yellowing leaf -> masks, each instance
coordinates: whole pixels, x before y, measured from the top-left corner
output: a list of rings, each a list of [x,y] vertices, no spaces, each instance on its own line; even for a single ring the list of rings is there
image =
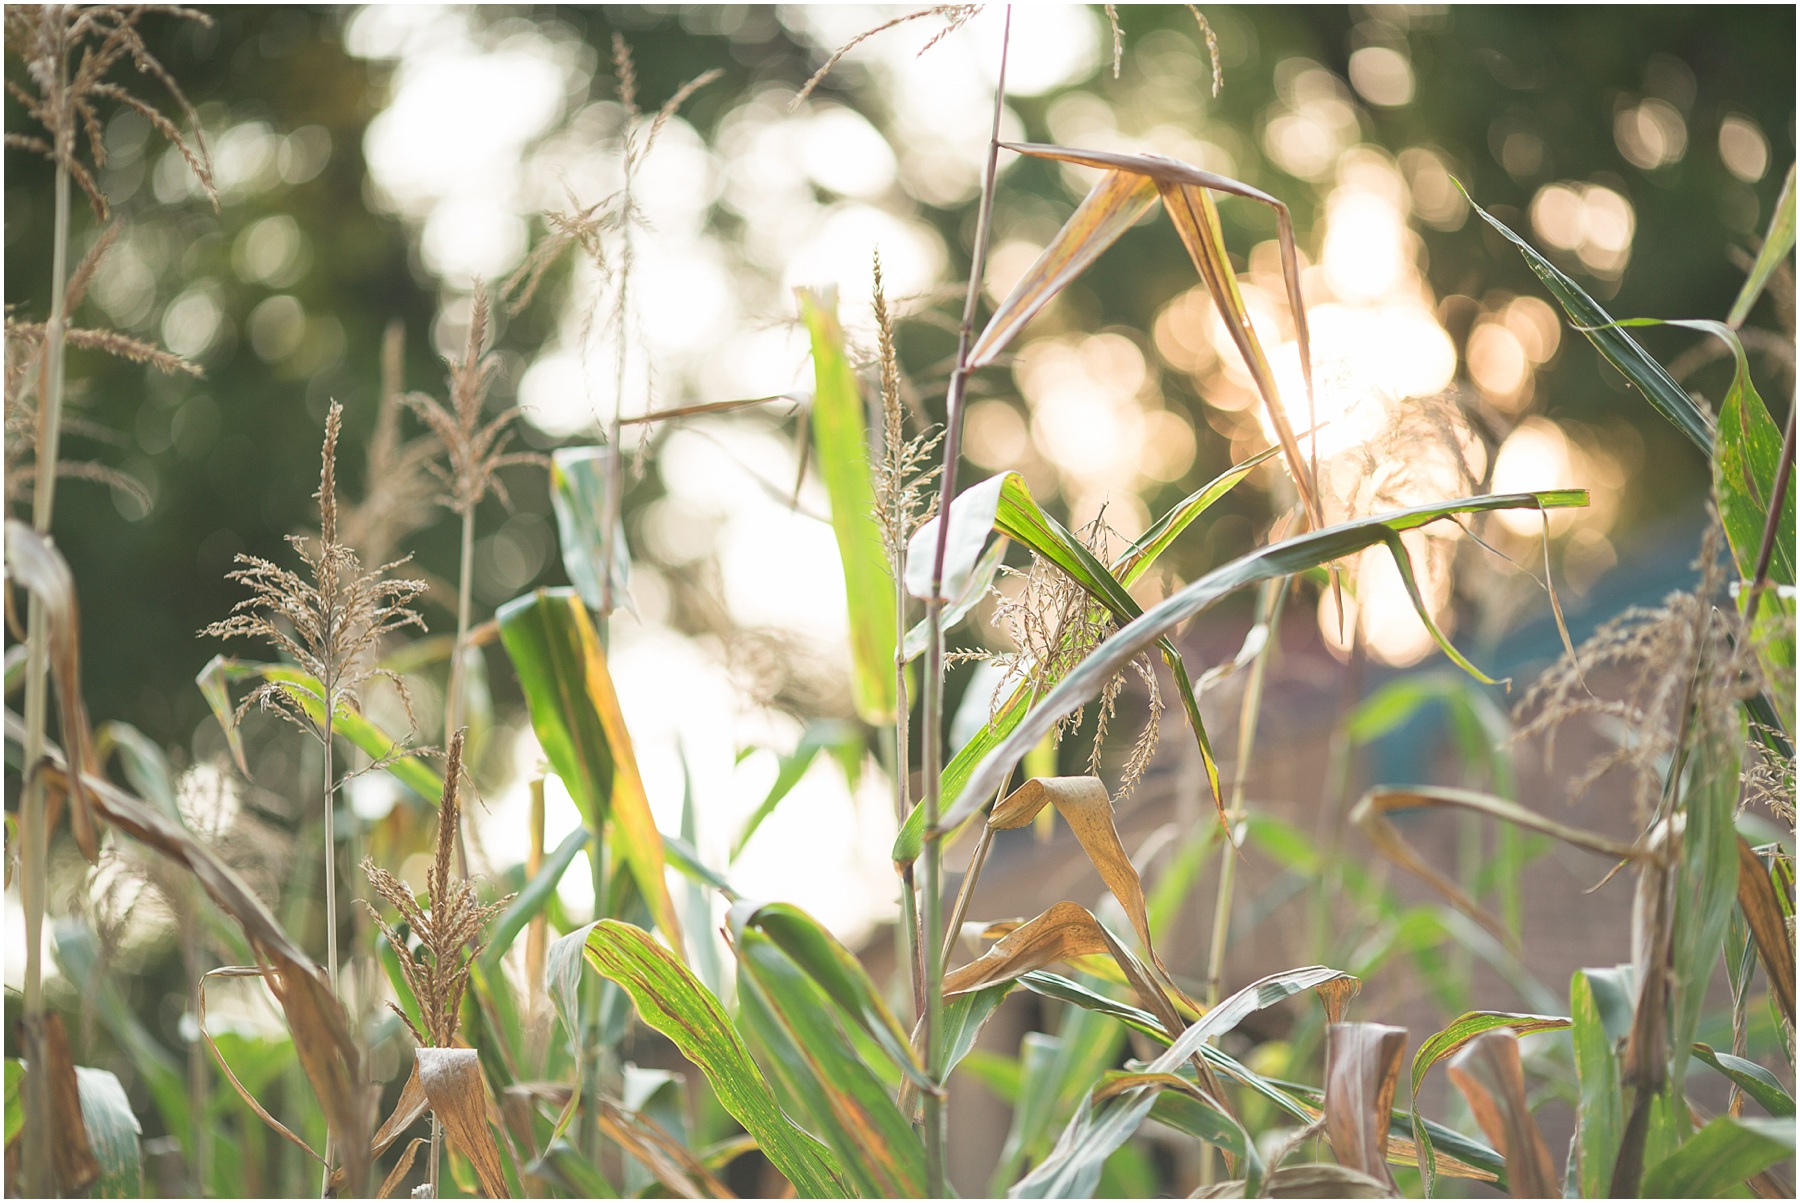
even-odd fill
[[[1094,186],[1049,245],[999,305],[968,355],[968,367],[973,370],[992,362],[1026,323],[1141,217],[1156,197],[1155,183],[1140,174],[1115,170],[1107,172]]]

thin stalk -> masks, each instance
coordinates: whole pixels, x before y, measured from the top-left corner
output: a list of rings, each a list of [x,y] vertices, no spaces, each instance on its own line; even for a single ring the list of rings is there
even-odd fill
[[[1763,585],[1767,583],[1769,566],[1782,512],[1782,500],[1790,484],[1795,456],[1795,405],[1791,403],[1789,415],[1772,491],[1772,496],[1760,544],[1758,559],[1745,612],[1745,627],[1755,620]]]
[[[942,953],[943,962],[947,963],[958,939],[974,890],[975,884],[984,866],[993,838],[993,829],[984,823],[952,909],[950,919],[945,928]]]
[[[924,777],[923,888],[925,892],[921,939],[925,954],[926,1002],[924,1025],[928,1077],[938,1089],[924,1093],[928,1196],[946,1197],[945,1159],[947,1139],[944,1109],[944,1051],[942,1039],[942,982],[944,966],[941,944],[941,883],[942,833],[940,829],[943,684],[942,586],[949,524],[947,518],[954,495],[969,352],[983,275],[995,188],[1000,126],[1004,107],[1006,62],[1010,39],[1011,6],[1006,9],[992,124],[969,281],[959,330],[957,354],[946,395],[946,417],[939,513],[947,517],[939,526],[926,605],[928,637],[923,701],[922,768]]]
[[[23,791],[20,810],[21,894],[26,916],[26,965],[22,1012],[28,1034],[39,1035],[44,1013],[42,990],[42,945],[45,910],[48,836],[44,787],[34,771],[45,754],[49,663],[47,614],[36,595],[29,596]],[[73,153],[73,114],[67,106],[67,54],[58,48],[55,96],[62,98],[56,133],[52,282],[40,381],[33,524],[37,532],[48,534],[53,516],[65,367],[67,250],[70,234],[70,176],[66,163]],[[48,1196],[53,1190],[48,1124],[51,1107],[47,1075],[27,1074],[25,1085],[25,1111],[36,1135],[23,1141],[21,1185],[26,1195]]]
[[[325,853],[324,858],[328,982],[333,996],[341,1001],[337,940],[337,903],[334,801],[333,725],[335,694],[327,686],[323,734],[323,822]],[[328,1136],[326,1159],[320,1190],[320,1198],[328,1197],[330,1191],[331,1163],[336,1160],[335,1138]]]
[[[464,660],[472,609],[472,596],[474,524],[474,508],[472,504],[462,511],[459,574],[457,633],[453,644],[445,710],[445,726],[444,745],[448,748],[455,732],[463,727],[465,672]],[[462,825],[458,823],[455,833],[455,848],[458,872],[465,880],[469,875],[466,845]],[[434,1138],[434,1154],[439,1145]],[[435,1155],[432,1169],[436,1171]]]
[[[1243,802],[1248,766],[1255,747],[1268,660],[1272,654],[1286,595],[1286,581],[1276,580],[1263,585],[1258,618],[1270,626],[1271,644],[1252,663],[1241,705],[1236,755],[1237,766],[1226,816],[1228,824],[1237,825],[1247,817]],[[1225,956],[1227,949],[1238,863],[1241,858],[1235,838],[1229,830],[1221,852],[1221,866],[1207,968],[1206,1001],[1209,1008],[1220,1000]]]
[[[906,630],[906,596],[904,585],[906,551],[902,542],[892,559],[897,637],[895,651],[896,715],[892,733],[893,743],[894,802],[897,823],[903,825],[910,810],[910,703],[907,690],[904,638]],[[914,1009],[912,1021],[916,1025],[924,1013],[924,966],[919,952],[921,945],[915,883],[910,864],[901,871],[902,899],[901,950],[908,968]]]
[[[196,1198],[205,1196],[205,1174],[212,1158],[212,1134],[209,1126],[201,1120],[208,1108],[210,1068],[202,1040],[190,1041],[187,1060],[187,1090],[189,1111],[191,1118],[192,1146],[189,1150],[191,1176],[189,1185]],[[199,893],[192,879],[183,881],[181,891],[181,944],[184,969],[189,985],[189,1013],[199,1016],[199,989],[202,953],[199,920],[200,909]]]
[[[580,1147],[591,1161],[597,1162],[602,1152],[598,1119],[598,1105],[602,1084],[601,1007],[602,983],[590,980],[583,1007],[583,1039],[578,1042],[578,1077],[588,1104],[581,1108],[582,1128]],[[604,856],[602,828],[597,824],[590,833],[589,858],[594,900],[593,914],[596,921],[605,917],[608,882]]]

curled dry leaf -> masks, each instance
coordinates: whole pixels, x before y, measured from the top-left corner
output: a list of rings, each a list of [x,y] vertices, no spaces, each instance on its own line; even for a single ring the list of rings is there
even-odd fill
[[[206,1025],[207,1004],[206,981],[214,977],[264,977],[263,970],[255,966],[228,966],[211,970],[201,976],[198,989],[198,1027],[202,1038],[230,1085],[249,1108],[270,1128],[301,1149],[321,1165],[327,1165],[326,1159],[266,1109],[263,1105],[241,1082],[212,1037]]]
[[[421,1148],[429,1146],[430,1140],[420,1136],[410,1142],[397,1162],[384,1179],[376,1197],[380,1199],[390,1198],[409,1172]]]
[[[476,1050],[465,1048],[420,1048],[415,1052],[418,1078],[432,1110],[439,1116],[450,1139],[474,1167],[483,1191],[491,1198],[510,1198],[497,1145],[488,1119],[486,1089]]]
[[[5,521],[5,563],[7,576],[39,599],[47,624],[51,671],[58,699],[63,743],[85,774],[95,770],[91,748],[93,737],[86,708],[80,692],[79,613],[72,573],[51,539],[16,519]],[[93,864],[98,857],[98,838],[88,793],[79,775],[69,781],[71,831],[84,856]],[[45,826],[53,829],[55,817],[52,813]]]
[[[79,1083],[61,1016],[50,1012],[35,1021],[26,1021],[25,1036],[28,1073],[44,1066],[51,1108],[49,1132],[22,1133],[22,1139],[51,1140],[51,1162],[59,1195],[80,1195],[100,1177],[100,1167],[92,1151],[80,1103]]]
[[[127,836],[185,868],[214,902],[237,924],[260,961],[262,976],[285,1013],[299,1061],[318,1099],[336,1147],[348,1157],[341,1168],[349,1183],[360,1183],[367,1166],[362,1137],[370,1122],[361,1098],[361,1060],[342,1007],[317,964],[296,945],[240,876],[183,826],[97,775],[83,776],[97,815]],[[46,779],[53,787],[67,789],[68,773],[60,753],[51,754]]]
[[[1123,848],[1114,819],[1113,807],[1105,784],[1095,776],[1032,778],[994,807],[987,824],[995,830],[1022,827],[1033,821],[1046,805],[1053,805],[1070,827],[1105,884],[1124,909],[1162,985],[1177,996],[1181,996],[1156,951],[1150,929],[1145,897],[1140,876]]]
[[[1391,1113],[1406,1043],[1406,1029],[1377,1024],[1339,1023],[1328,1028],[1324,1107],[1326,1128],[1334,1153],[1341,1164],[1384,1182],[1390,1194],[1398,1194],[1387,1166]]]
[[[996,310],[968,355],[968,365],[971,370],[990,364],[1026,323],[1142,216],[1156,198],[1156,184],[1146,176],[1122,170],[1110,170],[1094,186],[1071,217]]]
[[[1527,1102],[1516,1036],[1495,1030],[1477,1037],[1449,1063],[1449,1075],[1466,1099],[1483,1132],[1506,1159],[1509,1184],[1514,1198],[1560,1198],[1562,1193],[1550,1155]]]
[[[948,998],[1012,980],[1057,962],[1088,955],[1111,955],[1142,1002],[1169,1034],[1180,1032],[1185,1026],[1166,993],[1148,969],[1086,909],[1072,902],[1059,902],[1038,916],[1007,934],[981,957],[944,976],[944,994]]]
[[[1032,144],[1005,144],[1010,149],[1029,156],[1071,162],[1112,172],[1126,172],[1153,182],[1257,385],[1302,500],[1315,529],[1325,525],[1317,487],[1316,455],[1310,466],[1303,456],[1279,394],[1274,374],[1245,308],[1223,241],[1223,233],[1211,190],[1251,199],[1274,209],[1282,263],[1309,402],[1313,405],[1310,341],[1302,296],[1291,215],[1283,201],[1241,182],[1159,155],[1096,151]]]
[[[1763,964],[1770,989],[1790,1025],[1794,1023],[1796,966],[1792,935],[1768,868],[1747,842],[1738,836],[1739,866],[1737,896]]]

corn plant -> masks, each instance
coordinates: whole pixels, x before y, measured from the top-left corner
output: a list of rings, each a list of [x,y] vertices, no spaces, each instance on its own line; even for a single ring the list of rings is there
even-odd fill
[[[464,351],[449,367],[448,404],[403,389],[399,336],[390,336],[364,500],[339,504],[340,405],[323,420],[318,536],[289,537],[300,571],[249,555],[230,576],[251,594],[202,635],[262,640],[276,661],[215,658],[198,677],[238,772],[252,773],[240,719],[270,708],[321,746],[320,813],[323,881],[324,959],[182,815],[166,759],[129,727],[92,728],[80,691],[79,617],[72,572],[49,533],[63,347],[86,267],[64,280],[70,181],[101,203],[73,149],[96,97],[147,108],[101,78],[123,56],[169,84],[133,32],[136,9],[8,13],[8,38],[27,41],[59,194],[53,309],[42,327],[9,324],[9,424],[36,397],[34,524],[7,519],[6,576],[29,595],[25,714],[5,724],[25,771],[17,845],[29,936],[22,1057],[6,1061],[8,1182],[28,1194],[144,1194],[142,1129],[116,1076],[75,1063],[68,1031],[43,1005],[37,967],[49,833],[64,813],[81,852],[122,843],[176,874],[188,916],[218,927],[242,964],[191,965],[197,1038],[230,1092],[188,1089],[73,933],[58,946],[183,1149],[196,1193],[248,1194],[253,1159],[202,1139],[227,1104],[251,1118],[267,1160],[302,1166],[325,1195],[948,1197],[954,1075],[981,1080],[1014,1103],[990,1193],[1066,1199],[1117,1189],[1136,1134],[1152,1119],[1201,1155],[1199,1197],[1384,1197],[1461,1178],[1527,1197],[1782,1195],[1794,1150],[1794,1095],[1758,1058],[1794,1060],[1792,849],[1746,840],[1735,821],[1745,800],[1793,821],[1793,414],[1783,435],[1751,381],[1737,327],[1793,247],[1793,178],[1729,321],[1687,323],[1728,344],[1737,370],[1715,418],[1570,278],[1491,215],[1579,330],[1713,465],[1718,522],[1700,549],[1698,587],[1603,627],[1528,689],[1511,717],[1431,614],[1404,535],[1442,523],[1587,505],[1583,488],[1452,496],[1328,524],[1317,469],[1244,301],[1218,206],[1250,202],[1270,210],[1309,403],[1311,359],[1297,239],[1286,202],[1237,180],[1161,156],[1001,140],[1011,13],[1001,43],[969,275],[935,427],[908,426],[897,314],[875,259],[876,346],[866,384],[829,292],[797,292],[815,383],[806,420],[846,585],[854,716],[813,722],[733,842],[732,860],[824,750],[855,770],[873,746],[893,784],[899,966],[889,982],[803,909],[745,896],[697,851],[694,797],[679,835],[659,830],[609,657],[611,619],[629,589],[627,418],[611,418],[602,444],[552,453],[549,487],[570,587],[531,590],[477,623],[472,588],[477,507],[537,455],[507,451],[513,408],[489,415],[496,335],[479,285]],[[1271,443],[1187,494],[1117,550],[1101,521],[1073,531],[1015,470],[962,479],[964,400],[1032,320],[1159,204],[1220,315],[1270,421]],[[1246,789],[1282,609],[1300,589],[1342,590],[1335,566],[1376,547],[1390,555],[1416,614],[1456,672],[1395,681],[1349,713],[1343,740],[1366,743],[1430,704],[1452,711],[1466,779],[1458,786],[1376,785],[1348,816],[1379,855],[1442,896],[1442,908],[1409,908],[1375,871],[1258,815]],[[1239,860],[1248,845],[1279,849],[1316,882],[1316,901],[1397,925],[1423,914],[1435,927],[1412,946],[1429,987],[1461,1014],[1407,1057],[1406,1029],[1348,1017],[1364,981],[1394,955],[1321,940],[1316,960],[1241,983],[1227,978]],[[647,225],[631,190],[660,129],[712,72],[684,84],[644,123],[631,49],[614,37],[622,191],[544,216],[545,234],[503,291],[520,310],[571,247],[590,258],[604,284],[588,320],[611,327],[621,399],[634,343],[633,268]],[[1631,876],[1636,895],[1629,962],[1576,971],[1563,1001],[1521,971],[1520,873],[1553,840]],[[483,784],[466,741],[467,673],[498,641],[545,761],[533,776],[529,860],[504,883],[471,875],[462,818]],[[1599,714],[1641,732],[1621,760],[1639,789],[1638,829],[1626,840],[1563,823],[1520,797],[1509,740]],[[1006,154],[1096,168],[1101,177],[1009,293],[982,318],[981,287]],[[1160,738],[1170,691],[1211,807],[1155,874],[1127,846],[1121,815]],[[1005,572],[1022,579],[997,613],[1017,634],[1006,683],[974,736],[946,759],[947,638]],[[1258,545],[1145,603],[1153,569],[1262,466],[1283,469],[1293,508]],[[975,925],[989,850],[1025,827],[1065,824],[1085,859],[1079,897],[1036,897],[1033,915]],[[428,640],[394,550],[428,519],[428,472],[460,526],[455,638]],[[443,755],[385,727],[363,692],[449,655]],[[1413,846],[1394,814],[1451,811],[1507,833],[1450,872]],[[1175,631],[1254,586],[1255,620],[1236,658],[1197,673]],[[1171,917],[1215,854],[1220,870],[1203,983],[1171,970]],[[288,1035],[266,1047],[206,1024],[207,988],[252,982],[277,1008]],[[341,751],[405,789],[407,812],[339,834]],[[1483,1009],[1443,960],[1475,951],[1543,996],[1533,1013]],[[1013,995],[1061,1016],[1007,1059],[976,1044]],[[1225,1042],[1275,1006],[1301,1007],[1282,1070]],[[1235,755],[1223,766],[1202,720],[1201,698],[1242,671]],[[1559,1161],[1532,1111],[1543,1074],[1575,1100],[1576,1139]],[[339,924],[338,845],[361,852],[367,925]],[[1109,763],[1103,738],[1133,680],[1150,700],[1123,762]],[[582,822],[554,849],[545,842],[545,778],[565,785]],[[1420,1094],[1441,1062],[1474,1123],[1425,1115]],[[1701,1039],[1720,959],[1730,993],[1730,1052]],[[1731,1089],[1726,1114],[1705,1116],[1687,1095],[1691,1073],[1720,1075]],[[1056,747],[1089,715],[1096,734],[1080,773],[1059,774]],[[556,890],[585,854],[593,911],[571,916]],[[1522,1057],[1521,1038],[1563,1033],[1560,1065]],[[1760,975],[1777,1047],[1750,1047]],[[648,408],[645,425],[761,402]],[[954,895],[943,861],[962,837],[974,845]],[[974,14],[963,6],[889,21],[938,15],[950,35]],[[174,370],[181,366],[127,340],[112,348]],[[426,859],[422,892],[404,877],[411,853]],[[437,810],[428,843],[410,813]],[[155,117],[201,171],[207,160]],[[380,1064],[408,1066],[383,1093]]]

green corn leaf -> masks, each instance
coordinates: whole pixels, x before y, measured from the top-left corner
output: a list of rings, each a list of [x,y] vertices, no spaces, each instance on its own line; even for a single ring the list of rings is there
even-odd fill
[[[93,1188],[96,1196],[102,1198],[141,1198],[144,1192],[140,1142],[141,1128],[118,1078],[110,1071],[81,1066],[75,1069],[82,1117],[87,1130],[89,1148],[100,1168],[100,1178]]]
[[[1795,1100],[1768,1070],[1752,1061],[1727,1053],[1720,1053],[1703,1043],[1694,1043],[1693,1055],[1728,1078],[1774,1117],[1792,1119],[1796,1113]]]
[[[1421,1133],[1416,1143],[1419,1168],[1427,1195],[1431,1194],[1436,1180],[1436,1160],[1430,1137],[1419,1123],[1418,1096],[1421,1085],[1432,1066],[1455,1053],[1477,1037],[1487,1032],[1505,1028],[1518,1035],[1569,1028],[1571,1021],[1567,1018],[1500,1012],[1469,1012],[1459,1017],[1448,1026],[1425,1041],[1416,1052],[1411,1069],[1411,1112],[1415,1130]]]
[[[291,665],[254,662],[215,655],[195,679],[225,733],[227,743],[241,771],[249,773],[240,734],[233,719],[235,708],[230,699],[230,686],[249,683],[276,682],[298,687],[292,695],[321,731],[324,718],[321,686],[314,678]],[[342,711],[333,719],[333,731],[376,760],[393,757],[406,745],[355,711]],[[384,770],[425,800],[437,805],[442,793],[442,779],[418,753],[408,753],[388,761]]]
[[[589,835],[585,830],[578,829],[569,835],[543,863],[538,871],[488,928],[488,941],[481,954],[484,966],[492,974],[498,974],[500,961],[517,936],[544,908],[555,894],[562,877],[580,852],[587,846]]]
[[[1163,514],[1111,566],[1110,574],[1127,588],[1146,573],[1180,533],[1247,476],[1252,469],[1281,450],[1273,447],[1233,466]],[[1021,681],[988,722],[953,758],[940,776],[941,798],[957,797],[974,767],[1012,731],[1027,710],[1028,686]],[[969,540],[986,538],[987,526],[982,525],[986,499],[967,508],[970,518],[952,518],[952,547],[946,551],[946,575],[963,570]],[[919,855],[923,830],[923,809],[916,806],[901,827],[891,857],[898,864],[911,863]],[[987,557],[1006,541],[1002,538],[967,569],[971,582],[980,576]],[[1211,750],[1202,727],[1196,727],[1204,764],[1211,764]],[[922,622],[908,636],[909,655],[915,634],[919,639],[919,651],[923,652],[926,629]],[[1183,685],[1184,709],[1193,694],[1183,665],[1177,678]],[[952,506],[953,513],[963,506],[973,489],[960,496]],[[999,491],[995,487],[994,510],[999,510]],[[1005,482],[1005,474],[991,479]]]
[[[1707,990],[1723,950],[1729,918],[1735,906],[1740,865],[1734,819],[1740,788],[1739,779],[1743,737],[1703,731],[1688,747],[1690,765],[1681,808],[1686,817],[1675,874],[1668,1015],[1668,1052],[1672,1059],[1673,1104],[1678,1123],[1686,1118],[1681,1093],[1689,1048],[1694,1041]]]
[[[735,861],[761,824],[801,780],[820,750],[853,747],[859,756],[864,746],[862,732],[848,722],[827,719],[811,722],[802,734],[793,752],[779,759],[777,776],[763,800],[745,822],[730,852],[729,859]]]
[[[738,1032],[721,1006],[690,971],[641,929],[608,918],[588,927],[583,942],[586,960],[598,974],[618,984],[630,995],[643,1021],[669,1039],[706,1076],[721,1106],[749,1132],[772,1164],[792,1183],[801,1197],[847,1198],[829,1151],[794,1125],[781,1111],[765,1078],[751,1059]]]
[[[1231,995],[1178,1035],[1167,1049],[1146,1067],[1147,1079],[1096,1105],[1093,1091],[1086,1096],[1049,1157],[1009,1192],[1015,1197],[1085,1197],[1092,1192],[1105,1159],[1135,1131],[1154,1104],[1157,1093],[1164,1088],[1163,1075],[1174,1076],[1181,1065],[1210,1042],[1235,1028],[1246,1016],[1297,993],[1349,975],[1321,966],[1311,966],[1270,975]],[[1244,1142],[1254,1148],[1246,1134]]]
[[[812,1127],[835,1153],[844,1176],[863,1196],[880,1198],[915,1197],[923,1192],[926,1176],[924,1146],[879,1079],[859,1057],[838,1026],[824,991],[760,929],[741,925],[733,939],[739,967],[740,1004],[745,1020],[771,1059],[773,1070],[808,1113]]]
[[[22,1093],[24,1070],[23,1061],[17,1058],[5,1058],[4,1065],[4,1144],[9,1145],[22,1129],[24,1122],[24,1111]]]
[[[944,606],[938,628],[946,633],[985,597],[1004,559],[1009,540],[1001,537],[988,546],[972,566],[954,599]],[[909,663],[925,653],[929,640],[929,625],[927,620],[922,620],[908,630],[903,643],[903,656]]]
[[[1057,1092],[1055,1088],[1055,1069],[1061,1057],[1062,1036],[1040,1032],[1027,1032],[1022,1038],[1018,1057],[1019,1071],[1018,1089],[1008,1131],[1001,1149],[998,1162],[991,1176],[988,1191],[991,1198],[1003,1197],[1030,1153],[1047,1131],[1053,1119]]]
[[[603,446],[560,448],[551,455],[550,489],[563,563],[569,579],[587,607],[598,612],[628,604],[629,556],[622,525],[615,526],[610,541],[605,530],[610,452]],[[611,602],[609,608],[604,572],[609,541],[612,561]]]
[[[955,595],[966,585],[990,529],[1021,542],[1066,573],[1123,625],[1144,613],[1114,571],[1099,561],[1070,531],[1036,504],[1021,474],[1007,471],[983,481],[960,494],[950,507],[943,586],[946,594]],[[1170,668],[1205,767],[1216,805],[1223,808],[1217,765],[1184,662],[1171,639],[1159,638],[1155,645]],[[937,541],[937,517],[916,532],[909,547],[907,589],[918,597],[930,592],[929,560]],[[910,814],[896,840],[894,858],[898,864],[910,860],[923,832],[923,804]],[[1132,563],[1147,568],[1154,556],[1128,553]],[[993,721],[970,745],[992,743],[986,737],[998,723]],[[942,825],[947,831],[973,815],[972,811]],[[950,798],[949,782],[940,777],[940,797]],[[1170,522],[1176,529],[1192,520]],[[966,746],[957,759],[971,752]],[[1163,539],[1156,550],[1168,545]]]
[[[1795,1125],[1791,1119],[1720,1116],[1708,1123],[1666,1158],[1647,1169],[1640,1191],[1645,1198],[1712,1198],[1736,1192],[1748,1178],[1795,1156]]]
[[[1113,570],[1122,584],[1129,587],[1142,577],[1155,563],[1160,556],[1189,525],[1240,483],[1261,463],[1281,453],[1280,446],[1273,446],[1234,465],[1172,507],[1150,525],[1113,564]]]
[[[833,297],[802,289],[796,291],[811,341],[815,374],[815,391],[811,422],[819,468],[830,502],[832,522],[844,571],[854,666],[854,693],[858,716],[874,727],[893,722],[895,711],[894,651],[898,636],[892,590],[894,586],[877,522],[862,395],[847,357]]]
[[[1379,543],[1388,545],[1404,572],[1409,561],[1400,534],[1455,514],[1514,508],[1557,508],[1587,504],[1585,489],[1472,497],[1360,519],[1306,534],[1258,550],[1210,572],[1150,609],[1107,639],[1028,713],[1008,736],[987,753],[946,810],[940,825],[947,832],[971,816],[999,789],[1014,764],[1065,715],[1098,696],[1107,680],[1180,624],[1238,588],[1328,563]],[[1415,605],[1444,648],[1454,653],[1430,619],[1415,590]]]
[[[740,903],[732,909],[727,922],[735,940],[747,929],[760,932],[818,986],[831,1001],[893,1060],[896,1066],[923,1087],[930,1082],[905,1033],[854,955],[817,921],[798,908],[786,903]]]
[[[1573,325],[1582,331],[1601,353],[1659,411],[1709,457],[1713,451],[1712,419],[1642,347],[1617,327],[1612,318],[1584,290],[1503,223],[1469,198],[1474,211],[1520,249],[1527,263],[1564,310]]]
[[[1793,252],[1796,239],[1795,167],[1791,163],[1761,248],[1726,321],[1734,329],[1742,325],[1758,297],[1781,262]]]
[[[526,697],[534,730],[552,767],[565,782],[590,831],[598,831],[610,820],[614,845],[632,873],[656,922],[676,949],[683,948],[679,924],[664,875],[663,838],[655,825],[617,695],[595,630],[585,607],[572,589],[541,589],[503,605],[496,615],[502,639]]]
[[[1630,1029],[1632,1010],[1631,970],[1627,965],[1612,969],[1583,969],[1573,973],[1570,989],[1572,1035],[1578,1084],[1575,1152],[1577,1181],[1583,1198],[1605,1197],[1610,1186],[1623,1135],[1624,1116],[1617,1048]]]
[[[1774,502],[1772,494],[1783,437],[1753,383],[1744,346],[1736,331],[1724,323],[1704,320],[1627,319],[1614,324],[1625,327],[1674,326],[1709,334],[1723,341],[1734,356],[1734,375],[1720,409],[1713,454],[1721,519],[1741,576],[1746,582],[1753,578],[1767,516]],[[1787,493],[1769,568],[1770,579],[1779,584],[1794,585],[1795,510],[1792,490]]]

